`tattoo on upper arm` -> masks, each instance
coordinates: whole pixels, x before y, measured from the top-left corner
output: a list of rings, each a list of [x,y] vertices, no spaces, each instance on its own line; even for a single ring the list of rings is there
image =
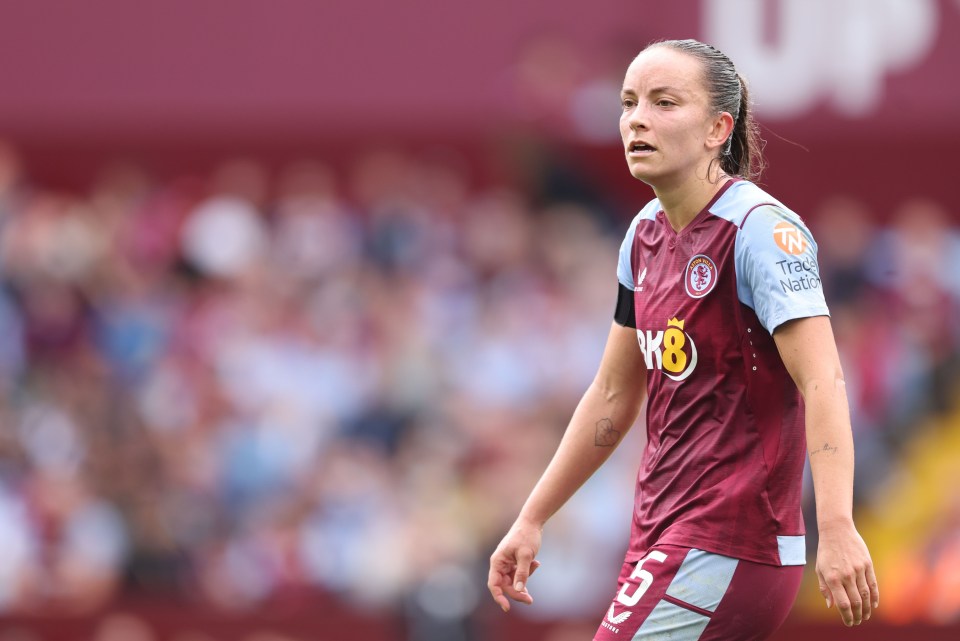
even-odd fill
[[[826,441],[821,447],[813,450],[809,450],[809,456],[811,457],[822,452],[834,454],[838,451],[838,446],[832,446]]]
[[[596,423],[595,446],[602,447],[611,447],[617,444],[621,433],[615,429],[612,420],[608,418],[604,418]]]

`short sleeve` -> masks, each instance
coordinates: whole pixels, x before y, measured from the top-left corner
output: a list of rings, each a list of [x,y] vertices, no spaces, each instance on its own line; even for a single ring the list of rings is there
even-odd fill
[[[817,246],[810,232],[799,217],[794,213],[774,205],[764,205],[750,211],[742,223],[736,241],[735,262],[738,296],[740,301],[754,310],[763,326],[772,334],[778,326],[789,320],[806,317],[830,315],[824,298],[817,259]]]
[[[641,218],[639,214],[630,225],[620,247],[617,270],[618,288],[617,301],[614,314],[614,320],[622,326],[636,328],[634,292],[635,286],[632,262],[633,245],[636,234],[637,226]]]
[[[635,238],[637,225],[639,221],[636,218],[629,227],[620,247],[617,271],[618,280],[621,285],[631,291],[635,288],[632,264],[632,253],[633,243]]]

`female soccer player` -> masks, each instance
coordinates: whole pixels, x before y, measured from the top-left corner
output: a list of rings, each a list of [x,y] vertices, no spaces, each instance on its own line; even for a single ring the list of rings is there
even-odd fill
[[[506,611],[512,600],[532,604],[527,585],[540,545],[544,524],[609,456],[636,418],[646,394],[648,439],[638,475],[631,539],[615,594],[594,640],[670,638],[675,641],[767,639],[781,624],[795,600],[806,557],[800,502],[805,442],[811,462],[820,535],[816,571],[827,608],[835,604],[845,625],[861,624],[879,604],[879,593],[870,555],[852,520],[853,448],[844,381],[819,278],[814,240],[799,216],[748,180],[760,171],[759,143],[744,82],[729,59],[715,48],[693,40],[655,42],[639,54],[627,69],[623,87],[620,128],[627,164],[633,176],[652,186],[656,197],[633,219],[620,250],[618,303],[599,371],[580,402],[552,460],[491,559],[488,586],[495,601]]]

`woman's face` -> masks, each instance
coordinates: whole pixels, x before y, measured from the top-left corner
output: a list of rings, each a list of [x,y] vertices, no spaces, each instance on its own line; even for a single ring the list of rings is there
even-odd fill
[[[708,93],[703,81],[702,63],[691,55],[665,47],[653,47],[642,52],[631,64],[627,70],[621,95],[622,110],[620,129],[628,166],[633,176],[657,188],[682,183],[693,177],[704,178],[711,159],[715,157],[733,126],[730,114],[716,114],[710,107]]]

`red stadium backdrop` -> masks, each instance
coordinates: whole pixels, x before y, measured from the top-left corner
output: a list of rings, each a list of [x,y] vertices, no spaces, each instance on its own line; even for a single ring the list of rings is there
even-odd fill
[[[96,634],[113,625],[118,629],[133,615],[145,622],[164,640],[197,637],[229,640],[255,638],[286,640],[287,636],[310,641],[401,641],[400,622],[383,616],[368,617],[361,612],[345,612],[343,607],[320,600],[305,608],[280,608],[237,616],[230,616],[154,603],[144,605],[133,603],[120,604],[112,613],[94,617],[16,617],[0,622],[0,633],[30,630],[45,639],[68,641],[76,639],[101,638]],[[906,639],[921,641],[956,641],[958,630],[956,626],[947,627],[926,625],[892,626],[877,623],[846,629],[838,622],[811,624],[789,620],[772,641],[799,641],[841,639],[845,641],[899,641]],[[498,611],[488,613],[489,618],[479,628],[485,635],[480,638],[498,641],[541,641],[555,638],[588,639],[593,632],[587,624],[553,623],[532,623],[504,616]],[[279,636],[267,636],[266,630]],[[120,641],[122,637],[106,637]]]
[[[960,145],[960,83],[954,82],[960,51],[960,3],[952,0],[893,2],[881,12],[868,2],[717,0],[675,3],[599,0],[588,9],[570,0],[542,3],[409,1],[404,3],[289,0],[279,5],[252,0],[148,3],[102,0],[91,3],[4,2],[0,33],[0,73],[4,87],[0,110],[0,133],[17,143],[35,177],[64,184],[81,184],[104,159],[135,157],[168,174],[204,167],[225,154],[252,153],[275,160],[311,154],[348,159],[360,149],[453,145],[478,164],[499,151],[509,132],[533,132],[544,145],[561,147],[576,168],[602,179],[627,205],[643,200],[648,194],[628,176],[616,147],[616,102],[612,94],[630,57],[652,38],[699,37],[718,43],[751,78],[772,161],[766,182],[801,213],[813,207],[822,188],[860,194],[882,215],[900,200],[919,194],[954,203],[951,179]]]

